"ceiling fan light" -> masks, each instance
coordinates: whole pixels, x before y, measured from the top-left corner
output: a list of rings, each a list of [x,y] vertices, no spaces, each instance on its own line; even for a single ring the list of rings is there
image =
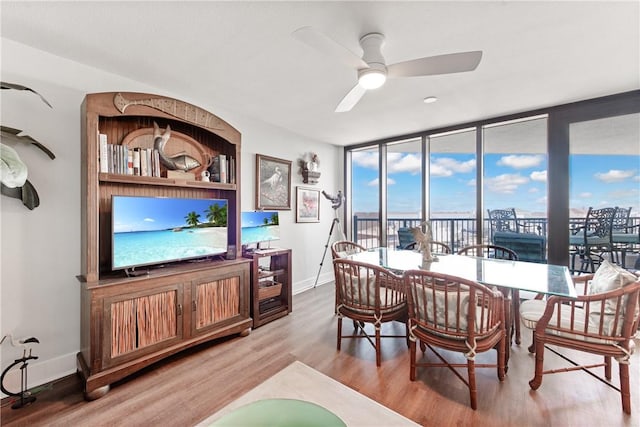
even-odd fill
[[[380,87],[384,84],[386,80],[386,76],[384,72],[380,70],[374,69],[369,69],[363,71],[359,73],[359,77],[358,81],[360,86],[367,90],[376,89]]]

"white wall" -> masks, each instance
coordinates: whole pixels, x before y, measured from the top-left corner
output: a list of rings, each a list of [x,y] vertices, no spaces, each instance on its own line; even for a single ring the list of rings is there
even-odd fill
[[[86,93],[113,91],[145,92],[169,96],[200,106],[221,117],[242,133],[241,208],[245,210],[254,210],[255,153],[259,153],[293,161],[292,206],[295,206],[295,187],[303,184],[297,169],[297,161],[305,152],[314,151],[320,156],[322,177],[316,187],[333,194],[341,186],[342,148],[299,136],[238,113],[226,111],[201,99],[191,99],[55,56],[6,39],[2,38],[1,71],[2,81],[22,84],[37,90],[54,106],[52,110],[31,93],[8,90],[1,91],[2,125],[21,129],[50,148],[57,157],[51,161],[43,152],[31,145],[10,143],[29,167],[29,178],[39,193],[41,206],[30,212],[19,200],[4,196],[0,197],[1,240],[0,335],[10,333],[19,338],[34,336],[41,341],[33,346],[33,354],[40,358],[29,365],[29,387],[39,385],[75,372],[75,357],[80,345],[80,286],[75,276],[80,273],[80,118],[80,105]],[[293,252],[293,283],[294,293],[313,287],[333,217],[330,203],[323,198],[320,223],[295,224],[295,210],[281,212],[281,239],[276,246],[292,248]],[[5,341],[1,349],[2,370],[22,354],[21,349],[15,348]],[[327,253],[319,284],[332,280],[330,253]],[[14,384],[13,390],[19,390],[17,375],[13,375],[5,385]]]

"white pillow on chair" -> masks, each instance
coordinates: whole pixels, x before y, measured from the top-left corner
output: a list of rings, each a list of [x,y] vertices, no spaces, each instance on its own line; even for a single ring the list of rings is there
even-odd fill
[[[602,293],[617,289],[639,280],[635,275],[619,266],[604,259],[600,266],[596,271],[591,281],[588,293],[590,295]],[[605,307],[604,314],[615,314],[616,306],[616,299],[605,301]],[[600,304],[594,304],[589,312],[600,311],[600,307],[594,307]]]

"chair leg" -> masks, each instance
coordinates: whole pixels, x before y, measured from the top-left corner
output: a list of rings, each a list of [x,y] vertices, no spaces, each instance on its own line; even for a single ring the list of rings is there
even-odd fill
[[[381,329],[380,325],[375,325],[375,340],[376,346],[375,344],[376,360],[376,364],[379,368],[381,365]]]
[[[410,360],[410,379],[411,381],[415,381],[416,375],[416,355],[417,351],[416,346],[416,341],[414,340],[410,340],[409,346]]]
[[[536,351],[535,342],[536,344],[535,336],[535,332],[532,332],[532,343],[528,348],[529,353],[530,353],[534,354]]]
[[[607,380],[611,380],[611,357],[609,356],[605,356],[604,359],[604,363],[605,377]]]
[[[620,363],[619,366],[620,383],[620,387],[622,403],[623,411],[628,414],[631,414],[631,400],[630,396],[629,373],[629,364],[625,363]]]
[[[539,388],[542,382],[543,371],[544,353],[544,341],[534,336],[535,342],[535,372],[534,377],[529,383],[531,389],[536,390]]]
[[[517,345],[521,345],[521,326],[519,310],[520,302],[519,291],[514,289],[513,294],[513,320],[515,328],[515,341]]]
[[[341,347],[342,327],[342,317],[338,317],[337,332],[337,350],[340,351]]]
[[[467,360],[468,382],[469,390],[470,394],[471,408],[475,411],[477,408],[477,392],[476,388],[475,367],[475,362],[472,360]]]
[[[506,370],[506,350],[507,340],[503,339],[498,345],[497,370],[497,374],[500,381],[504,381]]]

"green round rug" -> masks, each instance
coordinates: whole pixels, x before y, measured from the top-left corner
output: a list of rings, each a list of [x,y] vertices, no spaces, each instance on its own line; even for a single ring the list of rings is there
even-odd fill
[[[346,427],[345,423],[336,415],[317,404],[305,401],[292,399],[264,399],[247,404],[235,410],[212,423],[211,426],[222,427],[240,426],[247,427],[328,427]]]

